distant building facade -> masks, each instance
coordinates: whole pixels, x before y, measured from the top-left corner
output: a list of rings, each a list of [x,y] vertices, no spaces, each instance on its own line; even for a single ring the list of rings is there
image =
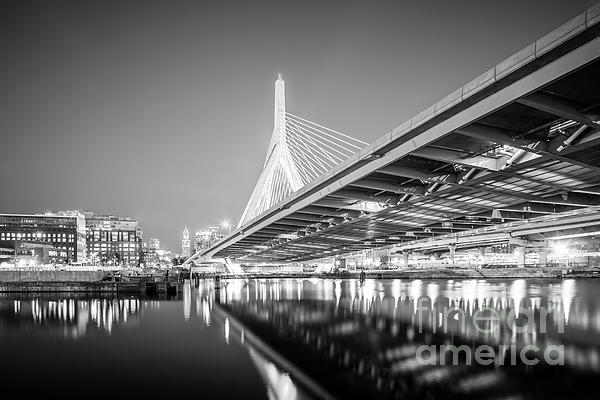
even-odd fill
[[[190,235],[187,226],[185,226],[183,231],[182,238],[182,257],[185,258],[189,258],[190,256]]]
[[[85,218],[87,245],[90,260],[101,263],[113,263],[117,265],[135,265],[139,264],[142,251],[142,230],[139,222],[128,217],[119,217],[111,215],[101,215],[90,212],[84,212]]]
[[[148,247],[151,249],[157,250],[160,249],[160,240],[157,238],[150,238],[149,240]]]
[[[0,264],[5,262],[9,263],[13,261],[15,254],[15,249],[10,247],[0,247]]]
[[[143,267],[153,267],[157,266],[159,262],[159,258],[157,253],[157,249],[153,247],[145,242],[143,242],[142,247],[142,253],[141,262]],[[152,244],[152,239],[148,242]]]
[[[225,236],[220,231],[221,227],[212,226],[214,227],[209,227],[207,231],[199,231],[195,233],[194,248],[195,252],[207,249],[215,243],[223,238]]]
[[[204,247],[203,243],[205,242],[205,232],[201,231],[197,231],[199,232],[195,232],[194,239],[194,244],[193,249],[194,247],[194,252],[196,252],[200,251]]]
[[[56,262],[65,263],[86,261],[86,245],[85,218],[83,214],[77,211],[66,211],[32,215],[22,214],[0,214],[0,249],[2,249],[2,259],[6,260],[12,248],[14,256],[29,254],[38,257],[38,263]]]
[[[168,250],[160,249],[160,244],[159,239],[150,239],[147,245],[144,241],[142,248],[142,254],[140,266],[150,268],[168,268],[172,266],[172,262],[173,254]]]

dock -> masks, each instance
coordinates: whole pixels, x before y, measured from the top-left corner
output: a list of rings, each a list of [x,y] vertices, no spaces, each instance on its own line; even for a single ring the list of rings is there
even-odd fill
[[[139,281],[119,282],[106,282],[102,281],[92,282],[66,281],[38,281],[16,282],[0,282],[0,293],[13,292],[32,292],[36,293],[47,292],[81,292],[98,294],[103,293],[116,293],[131,294],[154,295],[177,295],[183,291],[183,283],[175,281],[151,281],[137,280]]]

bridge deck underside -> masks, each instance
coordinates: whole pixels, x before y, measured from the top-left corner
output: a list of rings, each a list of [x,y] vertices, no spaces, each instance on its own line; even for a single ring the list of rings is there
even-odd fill
[[[600,62],[596,59],[521,97],[515,98],[490,113],[480,116],[458,129],[454,129],[382,166],[374,169],[336,191],[327,193],[303,207],[237,237],[226,244],[217,244],[216,257],[226,256],[242,260],[288,262],[308,260],[435,236],[549,214],[580,209],[600,204],[600,124]],[[390,148],[406,143],[416,137],[409,134],[374,152],[372,158],[383,157]],[[354,168],[368,164],[370,160],[362,160]]]

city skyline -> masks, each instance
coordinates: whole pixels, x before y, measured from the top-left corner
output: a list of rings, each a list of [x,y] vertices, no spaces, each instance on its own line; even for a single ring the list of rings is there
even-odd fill
[[[0,212],[21,213],[42,212],[49,209],[82,209],[129,216],[141,222],[146,237],[158,237],[169,250],[180,248],[181,232],[186,224],[191,233],[229,218],[236,225],[260,171],[272,129],[273,83],[278,73],[282,73],[288,86],[289,110],[369,143],[509,55],[594,3],[589,1],[514,3],[510,6],[472,3],[446,5],[442,2],[431,2],[429,11],[411,4],[342,2],[317,3],[296,4],[290,1],[247,6],[242,3],[166,3],[105,2],[101,4],[6,2],[0,15],[0,45],[6,62],[0,68],[2,116],[0,126],[4,143],[0,151],[0,171],[4,187],[0,202]]]

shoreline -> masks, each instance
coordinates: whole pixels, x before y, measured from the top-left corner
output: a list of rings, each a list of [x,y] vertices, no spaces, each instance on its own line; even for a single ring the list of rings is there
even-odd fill
[[[538,268],[472,269],[438,269],[427,270],[397,270],[365,271],[364,279],[388,280],[386,279],[427,280],[454,279],[463,280],[469,279],[488,280],[531,279],[600,279],[600,268],[588,268],[577,270]],[[46,280],[27,281],[0,281],[0,293],[42,293],[63,292],[100,294],[105,293],[143,294],[154,293],[180,293],[184,284],[173,282],[130,281],[120,282],[98,281]],[[343,273],[323,273],[319,274],[294,272],[250,273],[242,275],[226,274],[204,274],[205,279],[213,280],[217,277],[221,280],[244,279],[360,279],[360,272],[351,272],[347,271]]]
[[[600,268],[590,268],[574,270],[555,268],[515,268],[473,269],[449,269],[435,268],[437,269],[391,270],[365,271],[365,279],[372,279],[488,279],[492,280],[499,279],[589,279],[600,278]],[[296,272],[250,273],[242,275],[225,274],[221,275],[221,279],[250,279],[287,278],[308,279],[312,278],[335,279],[360,279],[360,272],[353,271],[345,273],[320,273],[322,274]]]

